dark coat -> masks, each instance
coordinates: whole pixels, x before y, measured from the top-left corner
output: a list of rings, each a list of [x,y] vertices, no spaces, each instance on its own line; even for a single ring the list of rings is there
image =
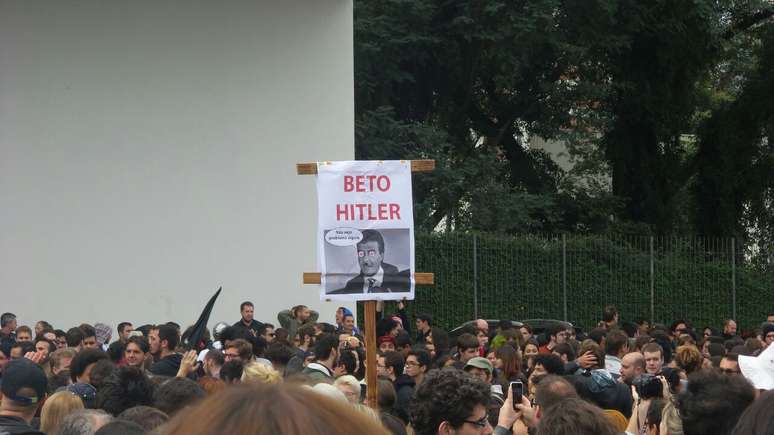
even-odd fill
[[[22,418],[13,416],[0,416],[0,434],[11,434],[18,435],[22,434],[29,435],[43,435],[43,433],[35,429],[24,420]]]
[[[393,383],[396,393],[396,401],[394,405],[395,414],[407,424],[409,421],[409,410],[415,386],[415,382],[412,378],[405,374],[401,374]]]
[[[384,272],[382,287],[374,290],[375,292],[382,293],[395,293],[408,292],[410,288],[410,270],[399,271],[396,266],[383,262],[381,266]],[[331,291],[327,294],[348,294],[363,293],[363,289],[365,281],[365,277],[362,273],[348,281],[344,288]]]
[[[149,371],[154,375],[163,376],[167,376],[172,377],[176,376],[179,370],[182,359],[182,355],[175,353],[165,357],[161,359],[157,362],[152,365]]]

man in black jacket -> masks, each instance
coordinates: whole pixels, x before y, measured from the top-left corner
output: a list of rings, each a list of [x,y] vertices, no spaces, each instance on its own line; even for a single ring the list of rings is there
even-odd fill
[[[405,362],[401,354],[397,352],[387,352],[382,355],[379,355],[377,361],[377,370],[390,379],[393,383],[396,393],[396,400],[394,408],[395,414],[407,424],[409,420],[409,408],[415,385],[414,379],[404,373]]]
[[[43,433],[36,430],[30,425],[40,402],[45,398],[47,390],[47,382],[46,375],[40,367],[28,359],[18,359],[6,364],[2,385],[2,400],[0,404],[0,434],[20,434],[37,435]]]
[[[155,375],[173,377],[177,375],[180,365],[183,356],[175,352],[179,339],[176,329],[167,325],[160,325],[149,334],[151,351],[154,355],[158,355],[159,359],[156,363],[152,365],[149,371]]]

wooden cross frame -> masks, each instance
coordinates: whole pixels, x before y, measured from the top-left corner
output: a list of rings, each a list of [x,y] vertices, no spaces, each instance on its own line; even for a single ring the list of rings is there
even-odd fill
[[[366,377],[367,393],[366,399],[368,406],[378,411],[377,396],[378,386],[377,382],[376,339],[376,300],[364,301],[365,319],[366,370]],[[411,172],[428,172],[435,169],[435,160],[411,160]],[[297,175],[316,175],[318,164],[314,163],[297,163]],[[434,285],[434,273],[416,273],[414,275],[415,285]],[[321,284],[321,272],[304,272],[303,277],[303,284]]]

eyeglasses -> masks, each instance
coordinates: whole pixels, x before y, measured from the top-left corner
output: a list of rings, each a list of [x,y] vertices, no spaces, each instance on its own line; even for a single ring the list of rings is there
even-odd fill
[[[481,419],[473,421],[469,420],[465,420],[462,422],[472,424],[480,428],[484,428],[488,426],[489,424],[488,418],[489,417],[485,416],[481,418]]]

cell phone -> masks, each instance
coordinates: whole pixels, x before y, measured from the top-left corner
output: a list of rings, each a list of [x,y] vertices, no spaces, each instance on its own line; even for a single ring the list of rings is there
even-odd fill
[[[514,410],[517,410],[516,406],[522,403],[522,399],[524,390],[523,389],[524,387],[522,381],[515,381],[510,383],[511,394],[513,395],[513,406]]]

